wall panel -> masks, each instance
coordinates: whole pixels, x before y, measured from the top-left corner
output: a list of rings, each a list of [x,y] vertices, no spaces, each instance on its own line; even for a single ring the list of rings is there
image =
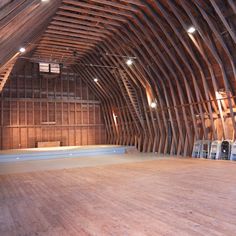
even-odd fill
[[[77,75],[68,71],[64,71],[59,75],[55,77],[40,74],[38,70],[37,64],[30,63],[26,63],[23,68],[16,68],[7,83],[1,95],[1,107],[0,111],[1,123],[0,137],[1,141],[1,149],[30,148],[36,147],[37,142],[42,141],[60,141],[63,146],[88,145],[105,144],[105,128],[100,110],[101,103],[94,95],[89,88],[87,83],[82,81]]]

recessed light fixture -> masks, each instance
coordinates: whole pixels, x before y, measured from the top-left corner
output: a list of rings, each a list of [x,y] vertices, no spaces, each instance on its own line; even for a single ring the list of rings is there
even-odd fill
[[[187,30],[188,33],[193,34],[196,30],[196,28],[192,26],[188,28],[190,29]]]
[[[23,47],[21,47],[19,50],[19,52],[23,53],[27,50]]]
[[[94,78],[94,82],[97,83],[98,81],[98,79],[96,78]]]
[[[133,64],[133,60],[132,59],[128,59],[126,62],[127,65],[130,66]]]
[[[156,108],[157,106],[156,102],[153,102],[150,104],[151,108]]]

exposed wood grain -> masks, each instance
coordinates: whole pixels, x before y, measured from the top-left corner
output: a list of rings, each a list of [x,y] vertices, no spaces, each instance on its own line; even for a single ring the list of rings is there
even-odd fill
[[[0,207],[1,211],[0,220],[0,235],[133,235],[235,235],[236,229],[235,222],[236,218],[235,163],[221,161],[181,160],[167,159],[145,162],[75,169],[5,175],[0,175]]]
[[[43,61],[60,63],[72,68],[86,82],[101,101],[106,130],[107,142],[111,144],[135,144],[140,151],[147,152],[156,152],[165,154],[190,155],[194,141],[198,139],[214,140],[219,139],[236,139],[236,122],[235,117],[236,99],[236,43],[236,14],[236,5],[234,0],[145,0],[85,0],[81,1],[69,0],[42,2],[37,0],[31,1],[4,1],[7,5],[1,8],[0,15],[0,61],[1,89],[10,75],[14,63],[8,64],[10,60],[18,51],[20,44],[26,44],[28,53],[21,56],[33,62]],[[132,58],[134,62],[132,66],[127,66],[126,62],[127,58]],[[188,29],[192,26],[196,29],[194,33],[189,33]],[[150,108],[150,102],[156,102],[156,108]],[[92,81],[95,77],[99,79],[99,84]]]
[[[24,70],[19,63],[16,67],[7,83],[0,99],[1,107],[0,111],[1,115],[0,128],[0,145],[1,149],[31,148],[36,147],[37,142],[51,142],[58,141],[64,146],[84,145],[93,144],[105,144],[105,129],[102,114],[100,109],[101,103],[83,78],[79,78],[78,74],[73,73],[68,69],[63,69],[61,75],[57,75],[56,78],[50,78],[50,75],[40,75],[38,69],[38,64],[27,62],[24,66]]]

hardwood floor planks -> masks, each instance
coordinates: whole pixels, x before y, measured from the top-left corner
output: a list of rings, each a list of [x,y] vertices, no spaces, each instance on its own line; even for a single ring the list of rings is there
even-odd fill
[[[236,235],[236,163],[221,161],[212,161],[181,159],[163,159],[159,160],[141,162],[63,170],[57,170],[18,174],[0,175],[0,235],[103,235],[210,235]]]

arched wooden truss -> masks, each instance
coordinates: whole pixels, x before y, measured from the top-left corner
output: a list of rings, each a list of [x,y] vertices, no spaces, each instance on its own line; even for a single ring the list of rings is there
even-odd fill
[[[140,151],[186,155],[190,154],[194,140],[199,139],[234,139],[236,134],[235,108],[236,74],[236,26],[236,0],[94,0],[88,0],[78,1],[74,0],[50,1],[46,4],[39,1],[21,1],[10,1],[1,9],[0,36],[7,36],[0,39],[0,69],[5,81],[15,59],[23,55],[16,55],[19,45],[24,42],[28,48],[28,56],[31,60],[46,61],[56,61],[60,63],[70,65],[82,78],[86,80],[102,102],[107,132],[107,143],[126,144],[135,144]],[[18,18],[28,17],[27,22],[15,21],[12,15],[18,12]],[[133,66],[127,66],[126,61],[130,57],[134,62]],[[192,34],[187,31],[192,25],[197,30]],[[152,108],[150,103],[155,103],[156,107]],[[98,78],[98,82],[94,82],[94,78]]]

